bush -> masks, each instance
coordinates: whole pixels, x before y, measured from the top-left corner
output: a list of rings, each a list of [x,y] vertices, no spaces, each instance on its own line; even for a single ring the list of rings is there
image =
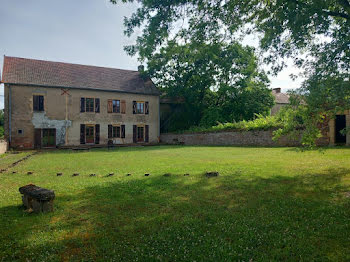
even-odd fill
[[[196,133],[201,132],[205,133],[209,132],[232,131],[239,131],[260,130],[264,130],[275,129],[283,127],[283,121],[277,116],[263,116],[258,114],[254,120],[248,121],[242,120],[244,121],[229,123],[223,123],[225,124],[219,123],[218,125],[207,128],[205,127],[192,127],[189,129],[184,131],[180,131],[177,133]]]
[[[3,139],[4,137],[4,127],[2,126],[0,126],[0,139]]]

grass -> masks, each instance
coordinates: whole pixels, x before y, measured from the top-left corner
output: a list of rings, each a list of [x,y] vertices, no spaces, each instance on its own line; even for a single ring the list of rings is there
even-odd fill
[[[350,261],[350,148],[335,148],[318,151],[301,152],[292,148],[263,148],[159,146],[156,147],[122,148],[109,151],[101,149],[88,152],[50,151],[37,154],[0,175],[0,261],[226,261]],[[44,214],[28,214],[22,209],[18,187],[30,183],[56,191],[55,212]],[[207,178],[202,175],[206,171],[219,171],[220,177]],[[6,155],[0,161],[5,161],[13,155]],[[26,171],[34,171],[34,175],[26,175]],[[96,173],[97,177],[89,177],[89,173]],[[57,177],[56,172],[63,172],[63,176]],[[111,177],[105,177],[110,172],[116,173]],[[81,174],[76,177],[70,176],[76,172]],[[143,173],[151,173],[148,178]],[[164,173],[172,173],[165,178]],[[191,176],[182,176],[187,172]]]

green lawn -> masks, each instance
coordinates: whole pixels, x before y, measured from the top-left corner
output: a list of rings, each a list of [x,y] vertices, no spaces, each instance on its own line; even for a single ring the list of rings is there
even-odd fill
[[[350,148],[336,148],[319,151],[300,152],[292,148],[197,147],[179,146],[158,146],[151,147],[120,148],[109,151],[103,149],[87,152],[55,151],[43,152],[33,156],[0,175],[0,261],[217,261],[350,261]],[[22,207],[18,188],[29,183],[56,190],[55,212],[46,214],[27,214]],[[202,174],[206,171],[220,171],[220,177],[207,178]],[[12,154],[0,158],[0,166],[7,165]],[[26,171],[34,171],[34,175],[27,175]],[[89,177],[89,173],[96,173],[97,177]],[[63,172],[63,176],[57,177],[56,172]],[[111,177],[105,177],[110,172],[116,173]],[[74,172],[81,173],[76,177],[71,177]],[[164,173],[171,173],[171,177],[164,177]],[[147,178],[143,173],[151,173]]]

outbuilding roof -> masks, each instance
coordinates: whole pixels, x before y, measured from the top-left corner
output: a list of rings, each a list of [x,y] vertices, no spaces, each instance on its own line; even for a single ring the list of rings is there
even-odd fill
[[[143,78],[138,71],[126,70],[94,66],[57,62],[5,56],[4,59],[2,83],[37,86],[86,89],[111,91],[140,94],[155,95],[160,95],[160,93],[150,78]]]
[[[275,98],[276,105],[277,104],[289,104],[290,102],[289,100],[290,96],[288,94],[284,93],[281,92],[279,88],[275,88],[277,89],[272,90],[272,94]]]

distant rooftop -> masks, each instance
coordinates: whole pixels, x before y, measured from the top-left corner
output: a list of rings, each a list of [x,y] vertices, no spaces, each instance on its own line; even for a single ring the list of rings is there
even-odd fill
[[[84,89],[88,89],[110,91],[122,92],[140,94],[159,95],[160,93],[150,78],[144,80],[138,71],[126,70],[94,66],[57,62],[48,61],[4,56],[4,61],[2,83],[25,85]]]
[[[275,98],[276,105],[277,104],[289,104],[289,95],[285,93],[283,93],[281,92],[281,88],[276,88],[272,89],[272,94]]]

